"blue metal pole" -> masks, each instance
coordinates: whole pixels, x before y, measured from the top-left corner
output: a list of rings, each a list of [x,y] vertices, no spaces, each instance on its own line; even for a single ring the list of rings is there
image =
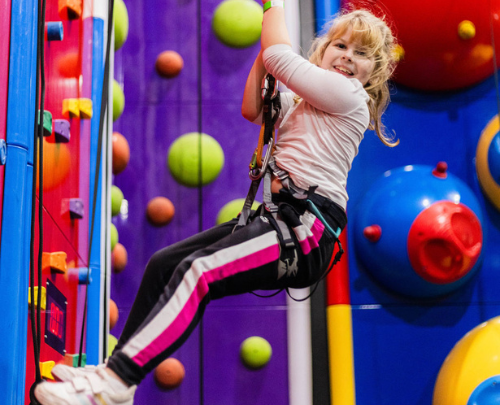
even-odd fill
[[[9,81],[6,136],[7,148],[7,158],[5,172],[1,246],[0,251],[0,306],[3,310],[0,325],[3,332],[0,347],[0,368],[4,372],[0,382],[0,404],[15,405],[24,403],[27,353],[27,339],[29,259],[33,158],[33,143],[35,108],[35,88],[37,45],[37,29],[38,2],[30,0],[13,0],[11,4],[11,19]]]
[[[316,17],[315,19],[316,23],[315,28],[317,33],[320,33],[324,25],[331,20],[333,16],[339,11],[340,7],[340,0],[315,0],[315,13]]]
[[[92,274],[92,281],[88,286],[88,310],[86,344],[87,364],[97,364],[103,362],[99,355],[101,346],[102,330],[101,308],[102,304],[101,289],[101,235],[100,231],[102,218],[101,206],[102,194],[102,182],[98,181],[97,200],[95,215],[94,234],[91,249],[91,253],[89,266]],[[92,204],[95,184],[95,172],[97,159],[102,159],[102,155],[96,156],[98,147],[100,110],[101,110],[101,97],[103,89],[104,59],[103,55],[104,43],[104,21],[100,18],[93,18],[93,39],[92,82],[92,100],[94,113],[91,123],[90,172],[90,184],[89,203]],[[90,211],[89,220],[89,229],[91,229],[92,214]],[[101,165],[99,180],[103,169]]]

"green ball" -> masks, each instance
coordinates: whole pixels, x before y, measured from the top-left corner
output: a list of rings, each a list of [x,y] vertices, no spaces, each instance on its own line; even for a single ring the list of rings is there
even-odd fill
[[[272,350],[271,346],[267,340],[261,337],[257,336],[253,336],[244,340],[240,348],[240,354],[241,358],[246,366],[253,369],[258,369],[264,367],[268,363],[270,359],[272,354]]]
[[[248,47],[256,43],[260,37],[262,28],[263,12],[262,6],[252,0],[225,0],[215,10],[212,22],[212,28],[215,34],[221,42],[228,46],[236,48],[243,48]]]
[[[112,251],[119,240],[118,232],[115,225],[112,223],[111,222],[110,231],[111,250]]]
[[[113,82],[113,121],[115,121],[120,117],[123,112],[125,105],[125,97],[123,91],[121,87],[115,79]]]
[[[216,221],[217,225],[227,222],[238,216],[242,209],[244,204],[245,200],[244,198],[240,198],[231,201],[225,204],[220,210],[217,216]],[[251,208],[253,210],[257,209],[260,203],[254,201]]]
[[[110,334],[108,334],[108,357],[110,357],[112,353],[118,342],[118,339],[114,336]]]
[[[118,187],[113,185],[111,188],[111,212],[112,216],[115,216],[119,214],[124,197],[123,193],[122,192]]]
[[[114,49],[117,50],[122,47],[127,38],[129,29],[129,21],[128,12],[125,4],[123,0],[116,0],[114,4],[113,15],[113,21],[115,34],[115,38]]]
[[[168,153],[167,162],[168,167],[172,175],[177,182],[188,187],[196,187],[200,185],[206,185],[214,181],[220,173],[224,165],[224,154],[220,145],[215,139],[208,135],[195,132],[191,132],[183,135],[176,139],[169,149]],[[200,180],[200,148],[201,150],[201,183]]]

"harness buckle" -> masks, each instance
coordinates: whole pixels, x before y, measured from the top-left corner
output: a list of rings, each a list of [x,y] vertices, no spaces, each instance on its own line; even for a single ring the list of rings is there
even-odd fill
[[[269,100],[273,100],[278,94],[278,82],[272,75],[268,74],[267,74],[262,81],[261,88],[261,96],[263,100],[266,99],[266,96],[269,96]]]
[[[292,277],[296,275],[298,271],[298,258],[297,251],[298,250],[294,249],[289,252],[292,253],[293,251],[293,257],[280,258],[278,266],[278,280],[285,275],[288,277]]]

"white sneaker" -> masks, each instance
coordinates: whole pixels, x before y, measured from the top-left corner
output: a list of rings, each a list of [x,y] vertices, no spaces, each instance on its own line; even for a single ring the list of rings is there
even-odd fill
[[[83,377],[89,373],[95,373],[99,369],[104,369],[106,366],[106,364],[92,365],[87,365],[83,367],[79,367],[77,368],[63,364],[57,364],[52,368],[51,373],[56,380],[64,382],[70,381],[78,377]]]
[[[136,388],[136,385],[129,388],[124,387],[123,391],[114,388],[115,382],[112,382],[113,377],[109,376],[103,369],[99,369],[92,373],[88,372],[83,376],[76,377],[72,381],[55,383],[45,382],[38,385],[35,389],[35,396],[42,405],[133,405],[133,399]]]

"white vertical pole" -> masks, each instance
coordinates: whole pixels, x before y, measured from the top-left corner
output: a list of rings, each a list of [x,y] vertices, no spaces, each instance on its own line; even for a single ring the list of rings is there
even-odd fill
[[[312,389],[312,356],[311,333],[310,299],[299,303],[287,296],[287,326],[289,394],[289,405],[312,405],[313,398]],[[286,0],[285,15],[286,23],[294,51],[300,54],[300,17],[299,0]],[[291,291],[292,296],[298,299],[307,297],[311,290],[308,288]]]
[[[287,296],[288,356],[289,398],[289,405],[312,405],[313,400],[312,387],[312,356],[311,333],[310,299],[300,302],[296,302]],[[291,291],[292,296],[297,299],[307,297],[310,292],[309,288],[292,290]]]
[[[285,3],[285,17],[287,29],[291,40],[293,50],[300,54],[300,26],[300,17],[299,0],[287,0]]]
[[[100,279],[100,303],[109,302],[110,295],[111,273],[111,254],[108,252],[110,244],[109,224],[111,223],[111,204],[110,200],[111,178],[111,163],[112,121],[105,118],[103,128],[101,176],[101,201],[99,202],[101,206],[100,231],[100,258],[101,270],[99,275]],[[108,26],[113,21],[108,21],[108,2],[103,0],[94,0],[93,5],[93,15],[94,19],[102,19],[104,22],[102,43],[103,63],[105,62]],[[114,56],[114,30],[112,30],[110,57],[110,67],[109,73],[110,77],[108,91],[109,96],[107,108],[109,112],[109,116],[112,116],[112,95]],[[109,327],[99,328],[99,361],[108,356],[107,337],[109,331]],[[107,303],[105,306],[101,305],[99,325],[108,324],[103,321],[109,319],[109,306]]]

